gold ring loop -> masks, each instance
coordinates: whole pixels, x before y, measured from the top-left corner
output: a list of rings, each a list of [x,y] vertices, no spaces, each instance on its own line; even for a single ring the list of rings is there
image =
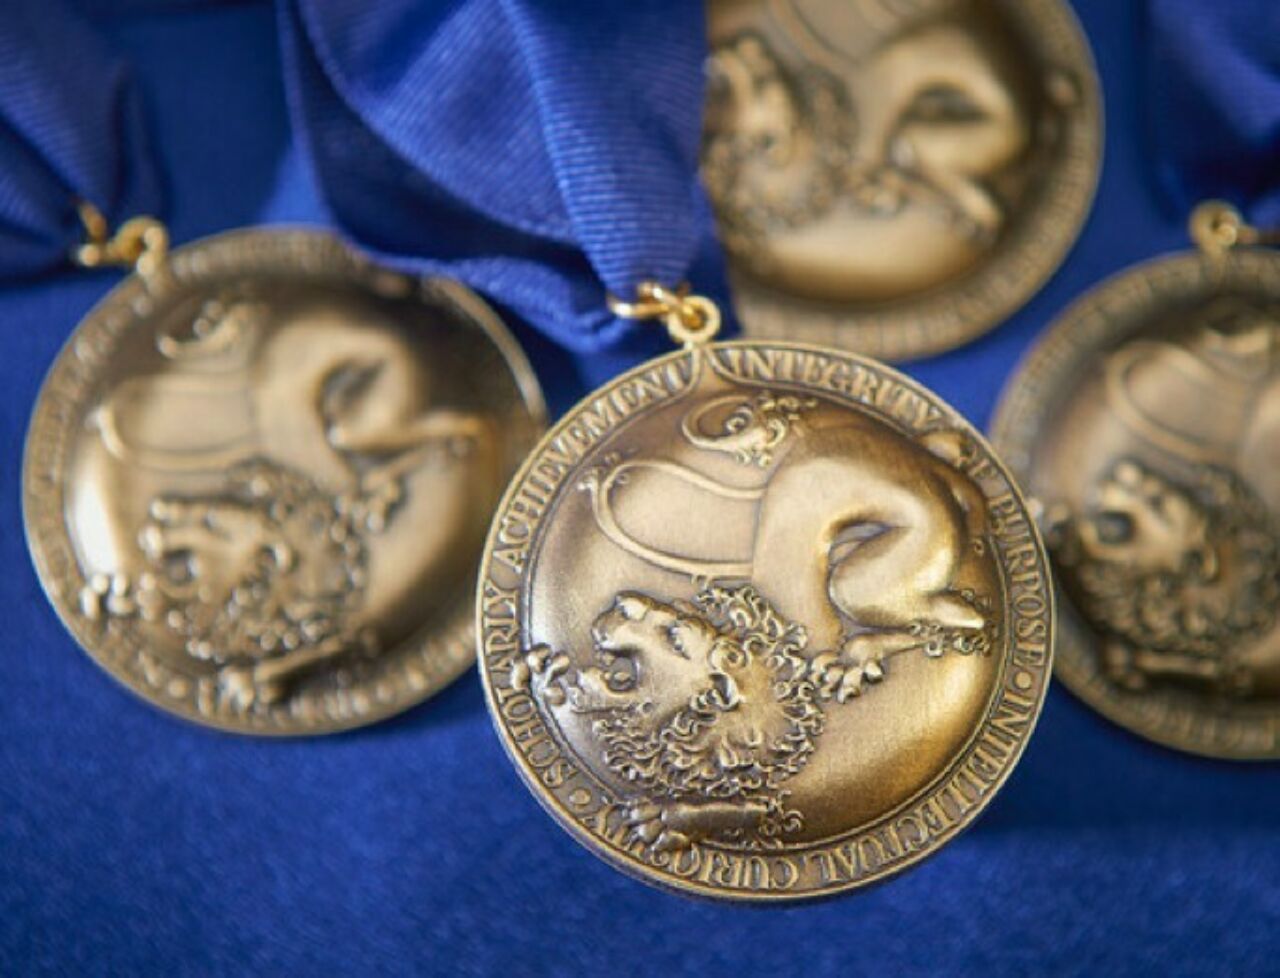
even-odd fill
[[[1260,229],[1246,222],[1238,209],[1228,202],[1220,200],[1208,200],[1196,205],[1189,220],[1189,232],[1193,241],[1202,252],[1211,258],[1220,259],[1235,247],[1276,244],[1280,242],[1280,231]]]
[[[106,216],[92,203],[83,199],[77,201],[77,210],[86,234],[86,242],[73,250],[72,259],[85,269],[112,266],[132,268],[145,277],[158,269],[168,253],[169,239],[167,230],[161,222],[149,216],[139,216],[126,221],[112,236]]]
[[[635,300],[624,300],[612,294],[606,295],[609,310],[621,318],[640,320],[661,319],[665,325],[672,340],[685,347],[697,346],[711,341],[718,334],[721,324],[721,314],[717,305],[707,297],[691,294],[687,282],[672,289],[655,280],[645,280],[637,286]]]

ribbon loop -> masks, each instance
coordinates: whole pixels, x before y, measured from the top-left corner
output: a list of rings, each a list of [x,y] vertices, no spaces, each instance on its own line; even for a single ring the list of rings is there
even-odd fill
[[[672,289],[650,279],[637,285],[635,301],[625,301],[610,293],[607,297],[608,308],[619,318],[641,321],[658,319],[662,320],[672,341],[689,348],[706,344],[715,338],[721,327],[721,314],[718,306],[705,296],[691,295],[688,282]]]
[[[168,253],[169,235],[164,225],[152,217],[140,216],[128,219],[113,235],[106,217],[91,202],[81,200],[77,206],[88,240],[74,250],[73,257],[76,263],[86,268],[109,266],[132,268],[144,276],[154,273]]]
[[[604,293],[630,294],[644,280],[681,281],[693,264],[716,252],[709,208],[698,179],[706,29],[701,4],[663,0],[457,0],[429,5],[413,0],[279,0],[288,89],[299,142],[333,221],[380,259],[414,272],[451,274],[506,305],[559,342],[581,352],[613,346],[630,328],[606,311]]]
[[[161,183],[137,89],[127,64],[108,45],[101,35],[65,0],[7,0],[0,21],[0,276],[30,275],[64,263],[83,232],[76,202],[90,200],[114,223],[142,213],[157,213],[161,205]]]

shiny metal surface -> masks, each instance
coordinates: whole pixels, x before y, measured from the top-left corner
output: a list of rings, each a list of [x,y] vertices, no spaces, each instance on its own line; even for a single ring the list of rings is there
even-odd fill
[[[1160,259],[1122,273],[1071,307],[1027,358],[1006,389],[994,427],[996,445],[1038,503],[1064,593],[1056,672],[1077,695],[1119,724],[1161,743],[1197,753],[1233,758],[1280,758],[1280,306],[1280,254],[1245,248],[1215,255],[1190,253]]]
[[[43,583],[65,624],[101,666],[148,701],[189,719],[237,732],[293,734],[321,733],[371,722],[415,704],[459,675],[475,654],[470,619],[479,546],[501,489],[545,423],[541,395],[520,351],[492,312],[468,290],[443,280],[416,280],[372,266],[320,231],[236,231],[176,250],[146,276],[130,275],[83,320],[50,370],[32,418],[25,457],[24,502],[30,546]]]
[[[702,169],[732,266],[736,305],[748,334],[818,342],[888,359],[916,358],[958,345],[993,327],[1022,305],[1056,269],[1079,231],[1093,196],[1101,154],[1101,106],[1090,52],[1069,8],[1059,0],[711,0],[708,10],[712,51]]]
[[[978,433],[932,394],[877,362],[818,348],[750,341],[708,345],[648,362],[595,392],[564,418],[532,453],[498,508],[484,559],[478,610],[482,671],[493,719],[508,752],[534,794],[569,831],[599,856],[653,883],[713,896],[749,900],[795,899],[861,886],[912,864],[950,839],[982,810],[1017,760],[1041,707],[1050,662],[1052,607],[1044,551],[1018,491]]]

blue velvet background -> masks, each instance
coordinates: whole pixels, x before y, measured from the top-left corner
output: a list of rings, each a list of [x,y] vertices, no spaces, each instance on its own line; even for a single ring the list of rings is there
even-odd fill
[[[773,911],[712,905],[655,892],[592,859],[542,814],[501,753],[473,673],[420,709],[372,729],[320,741],[272,742],[233,738],[186,726],[142,705],[104,676],[69,640],[41,593],[23,545],[18,501],[21,440],[41,376],[79,317],[117,278],[109,274],[68,273],[0,288],[0,876],[0,975],[687,974],[1259,975],[1280,973],[1280,778],[1276,765],[1238,766],[1183,757],[1125,735],[1055,688],[1025,760],[978,825],[926,864],[883,887],[816,905]],[[171,227],[179,242],[236,225],[315,218],[317,202],[290,150],[272,9],[262,2],[211,9],[151,5],[104,20],[113,38],[137,64],[170,185]],[[1076,0],[1107,88],[1108,155],[1097,208],[1077,248],[1052,284],[1009,324],[963,350],[908,368],[975,420],[984,423],[1016,358],[1064,305],[1107,273],[1184,243],[1183,217],[1155,197],[1138,93],[1144,27],[1134,0]],[[522,329],[555,410],[566,408],[601,362],[586,368]]]

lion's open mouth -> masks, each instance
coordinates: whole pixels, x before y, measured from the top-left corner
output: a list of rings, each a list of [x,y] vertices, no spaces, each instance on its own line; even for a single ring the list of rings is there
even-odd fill
[[[1134,520],[1128,512],[1112,509],[1105,509],[1089,513],[1086,517],[1097,539],[1103,544],[1115,546],[1130,542],[1135,534]]]
[[[625,692],[635,689],[638,683],[638,670],[636,662],[624,650],[611,647],[607,635],[597,629],[593,629],[594,660],[599,665],[601,675],[606,686],[613,692]]]

